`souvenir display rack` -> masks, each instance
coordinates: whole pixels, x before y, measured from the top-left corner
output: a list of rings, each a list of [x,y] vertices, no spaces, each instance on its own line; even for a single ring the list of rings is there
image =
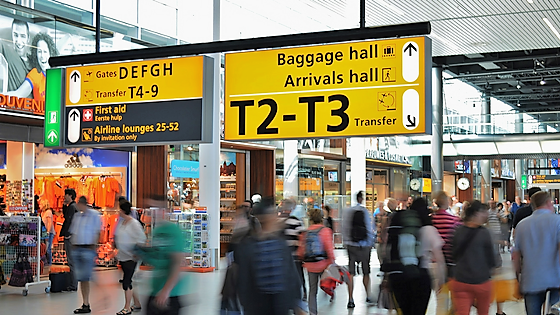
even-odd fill
[[[33,198],[34,196],[32,186],[32,182],[28,180],[4,181],[0,177],[0,191],[4,193],[0,193],[0,197],[6,205],[6,212],[33,212],[34,205]]]
[[[22,293],[25,297],[28,295],[29,286],[41,284],[47,284],[45,292],[50,292],[51,283],[49,280],[41,281],[40,278],[41,272],[40,249],[40,217],[31,217],[16,215],[11,216],[0,216],[0,262],[2,266],[4,274],[8,279],[11,276],[12,270],[18,258],[21,253],[26,253],[28,257],[34,275],[33,282],[26,283]]]
[[[230,177],[221,176],[220,185],[220,243],[229,243],[231,239],[233,231],[234,223],[234,219],[237,207],[236,202],[237,199],[236,180],[235,176],[228,176]]]

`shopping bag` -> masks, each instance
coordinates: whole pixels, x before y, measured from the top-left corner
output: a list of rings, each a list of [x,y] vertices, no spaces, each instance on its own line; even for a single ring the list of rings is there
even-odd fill
[[[387,278],[384,278],[381,283],[379,287],[378,304],[378,308],[383,309],[391,310],[396,309],[395,304],[393,293],[390,287],[390,286],[389,282]]]
[[[12,270],[11,276],[8,285],[16,287],[24,287],[27,282],[27,277],[26,272],[22,271],[24,270],[19,270],[14,267]]]
[[[518,301],[521,297],[519,293],[519,285],[517,279],[501,279],[499,280],[494,280],[494,298],[496,302],[501,303],[507,301]]]

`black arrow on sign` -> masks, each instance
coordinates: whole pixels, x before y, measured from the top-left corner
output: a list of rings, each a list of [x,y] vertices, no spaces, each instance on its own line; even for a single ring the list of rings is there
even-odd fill
[[[408,43],[410,44],[404,49],[405,54],[406,53],[408,49],[409,53],[409,56],[412,56],[412,50],[416,51],[417,53],[417,50],[413,44],[412,43]]]
[[[73,111],[70,115],[70,119],[71,117],[74,122],[78,116],[79,118],[79,114],[75,111]]]
[[[78,79],[80,78],[80,74],[79,76],[78,72],[75,72],[71,74],[71,80],[72,78],[74,82],[77,82],[77,78]]]
[[[407,115],[407,119],[409,123],[409,124],[405,126],[408,127],[415,127],[416,125],[416,117],[415,117],[411,115]]]

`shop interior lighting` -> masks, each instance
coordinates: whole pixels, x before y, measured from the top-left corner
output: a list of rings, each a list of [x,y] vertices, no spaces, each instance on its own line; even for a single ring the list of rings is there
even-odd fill
[[[543,20],[551,30],[556,36],[560,41],[560,33],[556,28],[548,19],[549,18],[543,17]]]
[[[188,151],[192,151],[193,149],[193,147],[192,146],[188,146],[187,149]]]
[[[392,4],[389,3],[383,0],[375,0],[375,2],[376,2],[387,9],[401,16],[405,16],[405,12],[400,9]]]

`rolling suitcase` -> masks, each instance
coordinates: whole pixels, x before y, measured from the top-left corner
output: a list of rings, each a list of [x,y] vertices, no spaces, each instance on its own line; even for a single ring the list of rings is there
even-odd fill
[[[52,273],[49,275],[49,279],[51,282],[51,287],[50,292],[57,293],[57,292],[61,292],[65,290],[69,287],[71,278],[69,272],[63,272],[59,273]]]

